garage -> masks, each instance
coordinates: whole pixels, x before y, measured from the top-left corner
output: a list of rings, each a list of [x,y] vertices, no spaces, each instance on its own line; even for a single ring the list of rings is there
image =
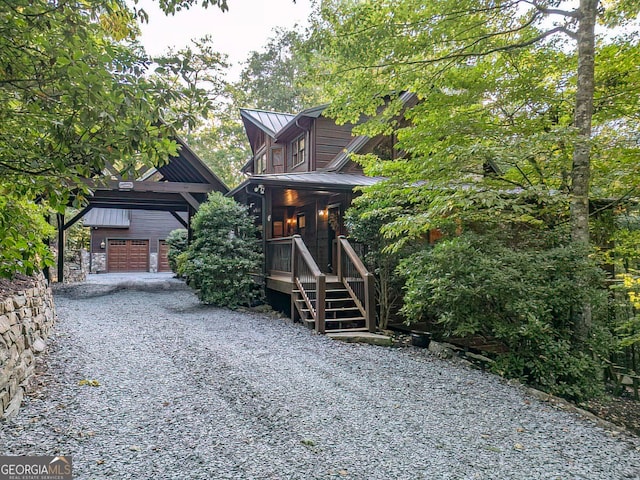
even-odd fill
[[[144,272],[149,271],[149,240],[136,240],[108,239],[107,260],[107,272]]]

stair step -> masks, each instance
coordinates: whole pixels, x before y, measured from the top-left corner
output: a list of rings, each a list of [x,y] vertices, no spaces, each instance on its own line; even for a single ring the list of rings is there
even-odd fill
[[[337,329],[332,329],[326,328],[326,333],[338,333],[359,332],[363,332],[368,331],[368,328],[364,327],[356,327],[358,328],[342,329],[343,328]]]
[[[326,308],[325,311],[327,313],[333,313],[351,311],[357,311],[360,309],[356,306],[352,307],[342,308]],[[310,312],[310,309],[306,308],[302,308],[301,310],[305,312]],[[334,320],[336,319],[331,319]]]
[[[325,293],[345,293],[348,291],[345,289],[327,289],[326,288]],[[292,289],[292,293],[302,293],[302,291],[298,289]],[[315,290],[305,290],[306,293],[314,293],[317,291]]]
[[[350,317],[348,318],[325,318],[325,322],[348,322],[363,321],[367,320],[363,317]]]
[[[350,297],[346,297],[342,298],[326,298],[326,302],[341,302],[348,301],[352,301],[354,300]]]

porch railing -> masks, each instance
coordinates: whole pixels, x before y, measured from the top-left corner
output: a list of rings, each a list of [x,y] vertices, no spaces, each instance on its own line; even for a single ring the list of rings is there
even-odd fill
[[[292,251],[293,237],[283,237],[281,238],[271,239],[267,240],[267,257],[268,261],[267,270],[269,274],[280,273],[291,274]]]
[[[337,244],[337,256],[338,276],[340,281],[350,293],[362,315],[365,319],[367,329],[371,332],[375,332],[376,328],[375,317],[375,290],[374,275],[368,271],[350,243],[344,236],[339,236]]]
[[[320,270],[302,239],[299,235],[294,235],[291,240],[291,274],[294,287],[298,292],[311,316],[315,322],[315,328],[318,333],[325,333],[325,310],[326,288],[326,277]],[[292,305],[292,309],[297,307],[297,305]]]

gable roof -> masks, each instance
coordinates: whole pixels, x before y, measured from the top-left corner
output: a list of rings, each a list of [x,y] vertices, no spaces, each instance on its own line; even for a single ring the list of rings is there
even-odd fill
[[[270,135],[270,136],[275,137],[276,133],[279,131],[292,120],[296,116],[293,114],[253,109],[240,109],[241,117],[246,126],[246,121],[250,122]]]

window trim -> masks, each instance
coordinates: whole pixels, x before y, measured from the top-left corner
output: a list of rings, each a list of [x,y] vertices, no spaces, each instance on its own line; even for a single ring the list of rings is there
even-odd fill
[[[307,148],[308,144],[306,132],[297,137],[289,143],[290,149],[290,153],[289,157],[291,161],[290,166],[291,169],[295,168],[305,163],[307,156]],[[304,146],[302,150],[302,157],[300,154],[301,151],[299,146],[302,139],[304,142]],[[297,161],[294,163],[294,151],[295,153],[295,157]]]

